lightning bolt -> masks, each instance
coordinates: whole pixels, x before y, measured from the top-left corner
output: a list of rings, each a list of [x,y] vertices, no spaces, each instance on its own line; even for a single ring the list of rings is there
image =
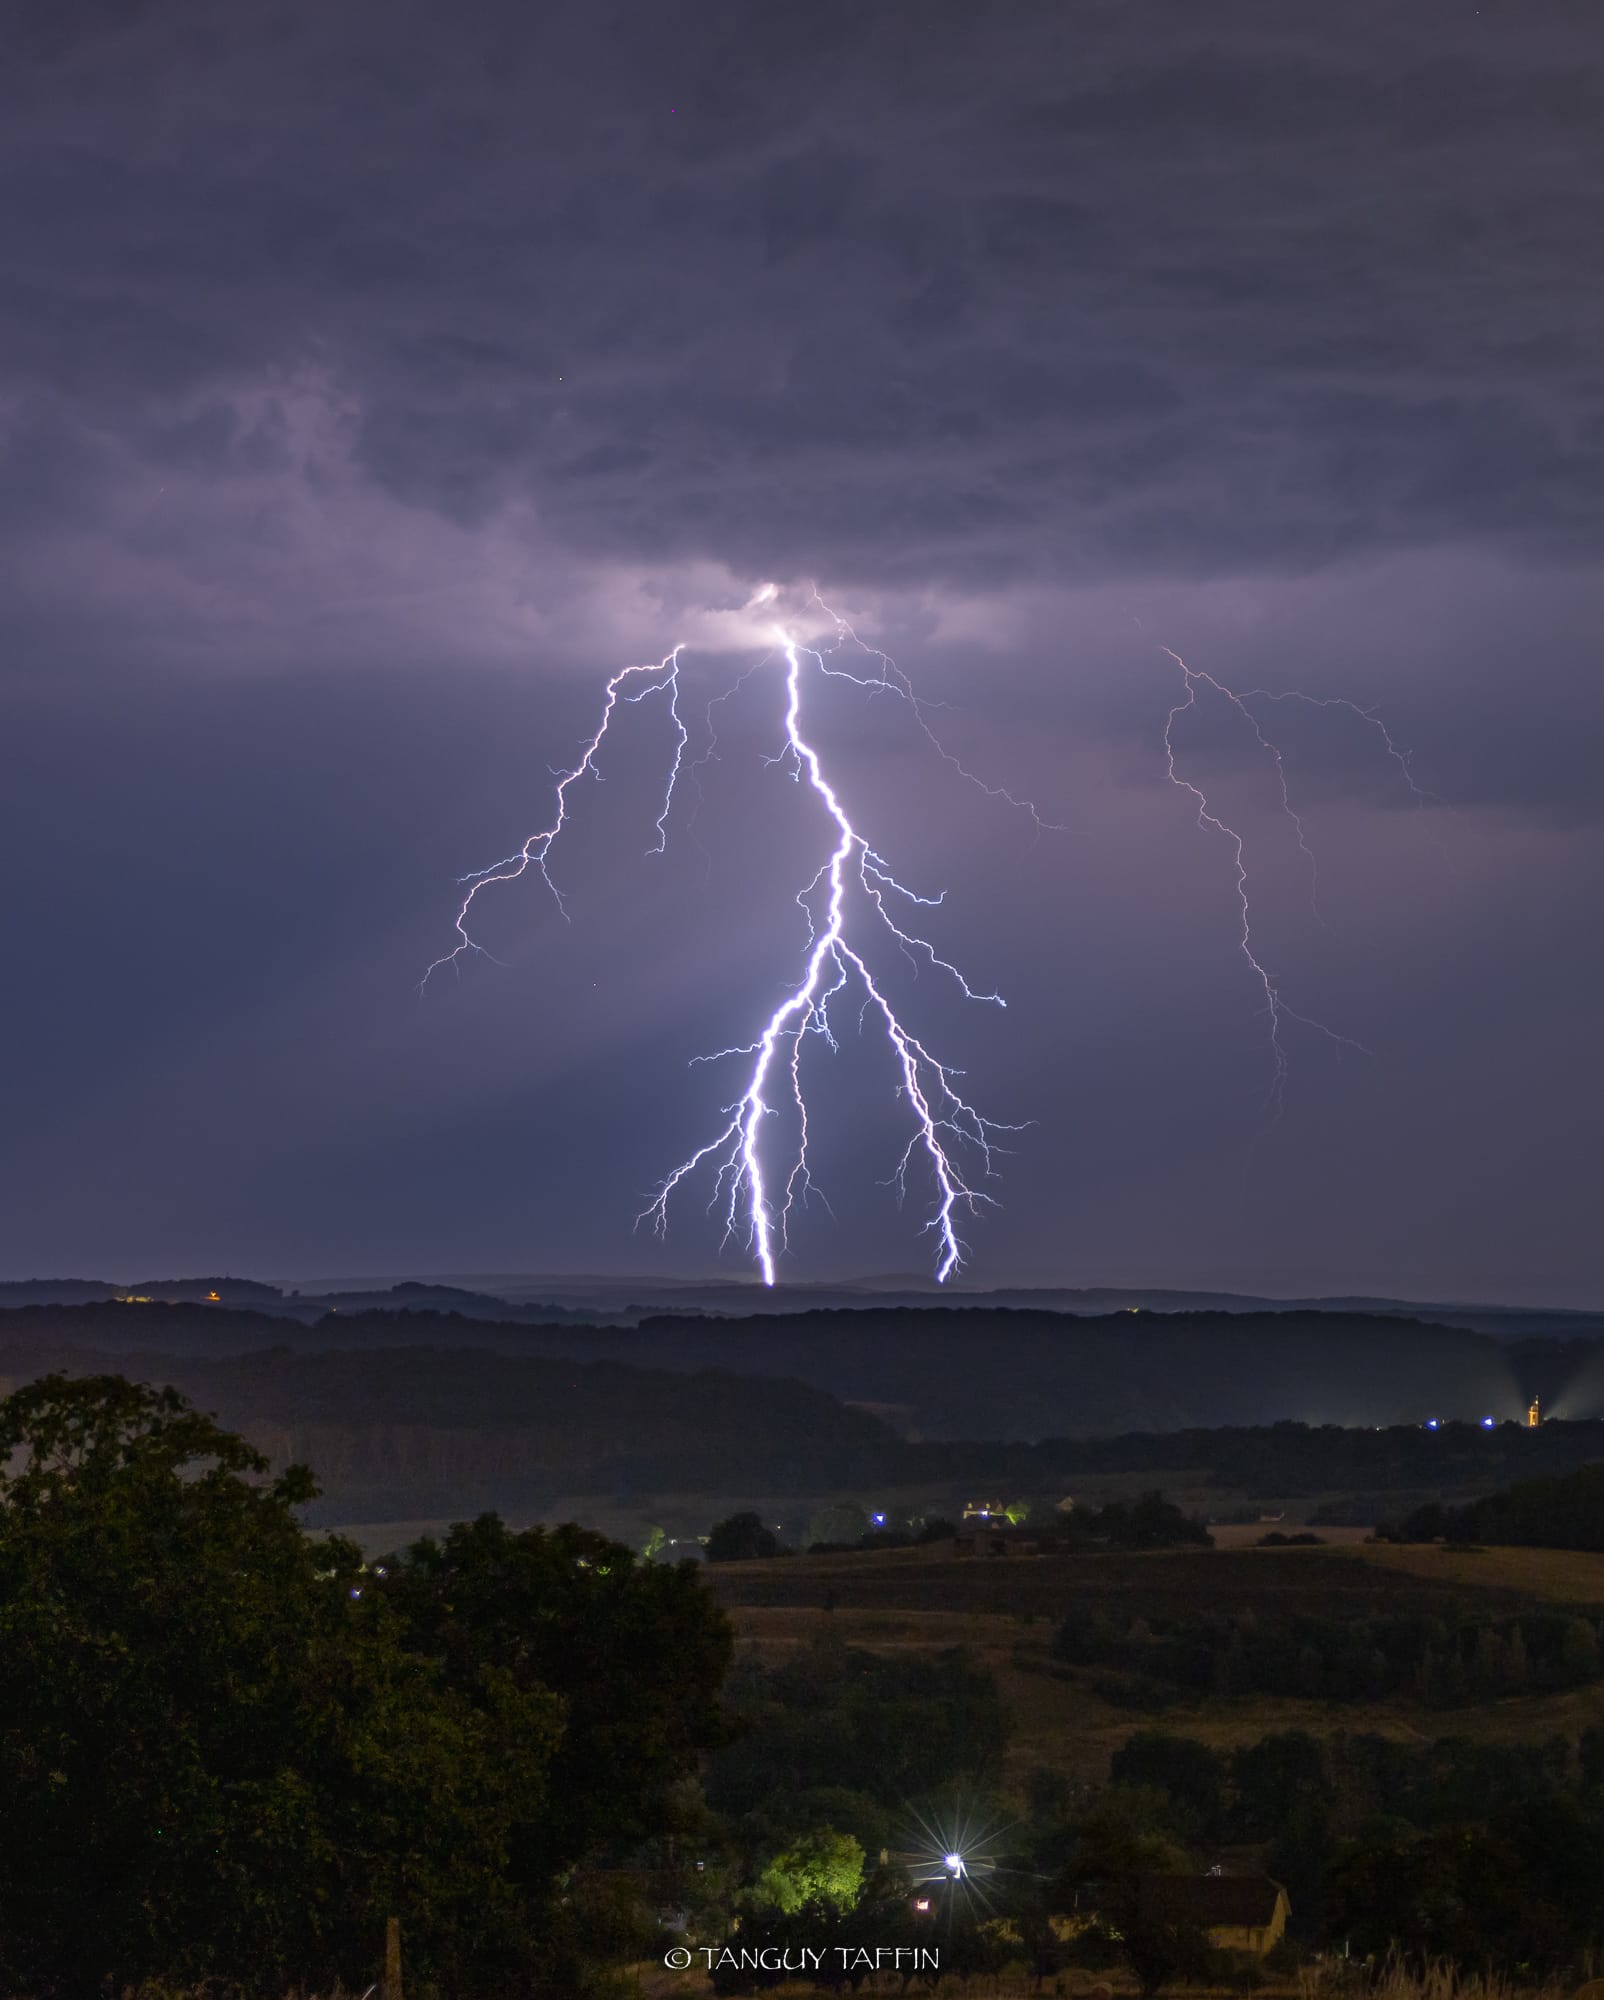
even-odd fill
[[[1217,814],[1204,791],[1178,770],[1174,731],[1178,719],[1197,708],[1200,687],[1220,698],[1242,719],[1256,746],[1272,763],[1283,814],[1291,825],[1309,872],[1311,909],[1323,925],[1318,900],[1318,868],[1303,819],[1293,804],[1283,754],[1249,704],[1293,702],[1323,710],[1342,710],[1359,719],[1378,736],[1385,754],[1397,765],[1416,807],[1439,803],[1435,795],[1423,789],[1413,776],[1410,752],[1400,747],[1376,712],[1347,699],[1315,697],[1296,690],[1281,692],[1255,688],[1240,694],[1208,672],[1191,667],[1179,654],[1164,646],[1163,651],[1181,672],[1184,694],[1168,711],[1163,736],[1169,781],[1190,796],[1197,806],[1197,824],[1227,842],[1231,853],[1239,915],[1238,946],[1263,997],[1263,1013],[1267,1016],[1272,1069],[1269,1098],[1276,1115],[1281,1112],[1289,1067],[1282,1025],[1290,1020],[1312,1030],[1339,1048],[1370,1054],[1363,1044],[1288,1006],[1278,983],[1255,946],[1244,838],[1238,829]]]
[[[917,694],[908,675],[888,654],[863,642],[845,619],[827,605],[814,587],[809,598],[836,624],[838,648],[847,641],[881,665],[878,675],[869,677],[854,676],[842,668],[823,668],[832,677],[846,679],[871,691],[894,693],[908,704],[931,747],[959,776],[991,798],[1000,800],[1029,816],[1038,835],[1043,832],[1063,832],[1064,827],[1044,820],[1032,801],[1016,796],[1005,788],[988,785],[946,748],[929,722],[929,712],[939,704],[927,703]]]
[[[952,981],[967,1000],[1004,1007],[1002,995],[976,988],[914,928],[911,912],[939,907],[944,895],[928,896],[906,886],[855,825],[804,728],[804,680],[809,672],[900,696],[939,755],[971,784],[1029,814],[1039,830],[1047,825],[1029,802],[980,783],[938,740],[911,682],[881,653],[878,676],[855,676],[781,632],[774,652],[755,663],[708,706],[708,746],[689,768],[693,779],[717,753],[712,711],[767,666],[781,667],[785,700],[782,747],[770,761],[808,789],[820,808],[828,850],[795,898],[807,928],[803,971],[752,1040],[693,1060],[699,1064],[742,1058],[749,1064],[739,1097],[723,1109],[721,1130],[667,1174],[638,1220],[666,1234],[671,1200],[701,1170],[712,1172],[711,1210],[723,1209],[723,1242],[744,1237],[766,1286],[773,1286],[795,1209],[817,1192],[809,1165],[810,1128],[803,1072],[804,1047],[810,1034],[837,1050],[830,1004],[850,989],[857,995],[860,1026],[872,1018],[883,1033],[911,1130],[890,1182],[902,1202],[916,1163],[928,1179],[931,1208],[922,1230],[935,1238],[935,1278],[944,1283],[964,1261],[958,1219],[995,1203],[976,1181],[994,1177],[1000,1135],[1024,1129],[985,1118],[957,1087],[961,1072],[937,1058],[901,1019],[871,963],[869,937],[889,938],[917,969],[922,964]],[[431,964],[423,978],[484,950],[470,929],[476,899],[489,888],[537,871],[565,917],[567,908],[547,864],[567,821],[570,789],[584,777],[599,776],[598,757],[619,704],[662,694],[675,730],[675,746],[652,852],[662,852],[689,738],[679,707],[681,647],[654,663],[623,668],[606,682],[601,719],[572,767],[558,773],[553,821],[503,861],[465,877],[453,948]],[[783,1106],[794,1113],[796,1138],[787,1160],[773,1161],[767,1130]],[[857,639],[838,619],[837,644]]]
[[[540,874],[565,920],[568,915],[566,903],[546,868],[550,851],[567,822],[569,788],[586,775],[599,778],[598,755],[619,700],[635,704],[654,693],[666,693],[677,740],[662,808],[656,822],[659,841],[649,852],[663,852],[666,847],[666,825],[689,736],[678,709],[679,657],[684,647],[677,647],[657,663],[626,666],[607,680],[601,720],[573,767],[556,773],[556,812],[551,826],[530,836],[512,856],[461,878],[466,891],[455,920],[456,945],[427,967],[419,989],[425,988],[432,975],[446,966],[458,967],[465,954],[492,955],[472,937],[468,927],[473,905],[484,889],[518,879],[533,869]],[[625,686],[642,676],[646,684],[627,692]]]
[[[665,853],[678,785],[687,771],[701,804],[701,773],[719,756],[715,712],[765,669],[780,668],[785,697],[782,746],[770,762],[809,790],[821,811],[827,851],[795,898],[807,932],[803,971],[752,1040],[693,1059],[694,1064],[745,1059],[745,1083],[714,1137],[688,1155],[661,1182],[638,1221],[665,1235],[673,1196],[704,1169],[712,1174],[711,1212],[723,1209],[723,1243],[743,1236],[768,1287],[773,1285],[795,1211],[821,1192],[812,1179],[803,1057],[809,1035],[838,1050],[830,1007],[849,988],[857,996],[859,1027],[873,1018],[891,1054],[910,1134],[889,1182],[903,1202],[915,1166],[928,1178],[931,1206],[922,1230],[935,1238],[935,1276],[944,1283],[964,1262],[958,1220],[995,1201],[976,1181],[994,1178],[1000,1135],[1024,1128],[985,1118],[958,1089],[959,1071],[938,1059],[903,1023],[872,966],[868,938],[889,939],[913,966],[943,974],[967,1000],[1003,1007],[1001,994],[978,989],[915,928],[913,912],[941,907],[945,897],[908,888],[854,824],[804,727],[804,681],[808,674],[902,700],[935,753],[966,782],[1028,816],[1037,832],[1059,831],[1030,800],[983,781],[946,748],[929,720],[934,711],[888,654],[870,646],[814,590],[810,600],[836,627],[829,650],[802,646],[780,631],[775,649],[754,662],[706,706],[706,747],[687,767],[690,734],[680,710],[682,645],[656,661],[623,667],[606,680],[599,723],[571,767],[555,771],[555,816],[509,857],[464,877],[452,948],[426,968],[423,982],[472,953],[491,956],[470,929],[476,901],[486,890],[536,871],[566,920],[568,908],[548,862],[568,822],[571,790],[586,776],[599,781],[602,747],[619,707],[661,696],[675,736],[650,854]],[[1237,945],[1262,998],[1271,1055],[1270,1104],[1279,1117],[1290,1069],[1284,1027],[1295,1022],[1341,1049],[1370,1054],[1361,1042],[1290,1006],[1256,942],[1245,838],[1178,765],[1176,726],[1206,695],[1229,706],[1272,767],[1282,809],[1308,868],[1311,909],[1321,923],[1317,859],[1293,799],[1283,754],[1252,705],[1294,703],[1353,715],[1378,737],[1418,808],[1439,802],[1415,780],[1410,758],[1375,712],[1352,701],[1258,688],[1241,693],[1164,647],[1182,678],[1182,694],[1165,716],[1163,743],[1169,781],[1195,803],[1197,824],[1228,845],[1239,916]],[[787,1157],[775,1162],[768,1134],[782,1110],[793,1115],[795,1136]],[[872,664],[862,673],[840,662],[850,646]],[[753,603],[772,600],[771,585]],[[686,829],[695,838],[695,809]]]
[[[1357,718],[1379,737],[1385,753],[1399,768],[1405,785],[1417,808],[1443,804],[1440,796],[1421,787],[1413,776],[1412,753],[1398,744],[1376,711],[1341,697],[1315,697],[1297,690],[1277,692],[1256,688],[1239,697],[1239,705],[1255,700],[1274,702],[1294,702],[1324,710],[1341,710]]]
[[[937,1237],[936,1278],[943,1283],[963,1262],[956,1216],[993,1200],[964,1174],[964,1155],[976,1156],[984,1176],[992,1174],[996,1135],[1011,1128],[984,1118],[955,1088],[956,1071],[941,1062],[904,1026],[860,950],[848,939],[848,900],[853,890],[905,952],[924,951],[932,966],[950,975],[966,997],[1004,1006],[1001,995],[977,992],[927,941],[901,929],[884,901],[888,891],[925,908],[941,899],[920,897],[895,878],[878,852],[857,832],[802,728],[803,648],[782,639],[786,692],[785,743],[778,759],[798,782],[807,782],[835,831],[832,851],[796,897],[807,921],[810,942],[802,978],[780,1001],[754,1042],[718,1054],[753,1058],[744,1089],[719,1133],[667,1175],[641,1220],[650,1219],[659,1234],[667,1228],[669,1201],[685,1180],[707,1163],[715,1166],[714,1203],[724,1198],[725,1242],[743,1228],[766,1285],[772,1286],[797,1192],[809,1188],[807,1110],[800,1069],[804,1037],[814,1031],[835,1046],[828,1013],[831,998],[855,982],[862,994],[861,1012],[876,1015],[894,1055],[913,1129],[892,1181],[904,1196],[910,1164],[922,1154],[934,1186],[934,1208],[924,1228]],[[761,1140],[779,1071],[798,1118],[799,1142],[780,1201],[772,1195]],[[824,891],[822,920],[815,916],[810,897]],[[827,675],[821,654],[805,655]]]

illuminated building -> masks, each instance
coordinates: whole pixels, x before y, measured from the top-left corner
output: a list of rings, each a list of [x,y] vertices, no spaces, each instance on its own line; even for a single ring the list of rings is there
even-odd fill
[[[1538,1397],[1534,1396],[1528,1408],[1526,1420],[1527,1427],[1532,1428],[1538,1427],[1541,1421],[1540,1402]]]

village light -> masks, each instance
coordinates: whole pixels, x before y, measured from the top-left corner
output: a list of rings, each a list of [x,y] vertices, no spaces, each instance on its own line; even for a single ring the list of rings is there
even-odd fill
[[[956,1852],[946,1854],[943,1858],[945,1867],[955,1879],[963,1876],[965,1872],[964,1858]]]

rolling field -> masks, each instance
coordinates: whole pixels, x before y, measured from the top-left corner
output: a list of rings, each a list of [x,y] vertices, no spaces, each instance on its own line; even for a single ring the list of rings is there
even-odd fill
[[[1428,1710],[1398,1701],[1366,1705],[1256,1696],[1177,1703],[1158,1716],[1115,1705],[1093,1693],[1088,1673],[1057,1668],[1049,1653],[1057,1624],[1072,1604],[1125,1609],[1213,1608],[1360,1612],[1474,1598],[1512,1609],[1535,1601],[1604,1602],[1604,1557],[1519,1549],[1478,1553],[1368,1545],[1290,1550],[1224,1550],[1068,1557],[938,1560],[913,1552],[713,1566],[707,1581],[731,1615],[741,1648],[773,1660],[826,1634],[874,1652],[937,1651],[962,1646],[995,1675],[1014,1722],[1004,1779],[1017,1784],[1035,1766],[1049,1766],[1090,1784],[1105,1781],[1112,1752],[1137,1731],[1159,1728],[1229,1750],[1276,1731],[1365,1732],[1416,1743],[1455,1734],[1489,1741],[1538,1742],[1604,1725],[1604,1684],[1445,1710]]]
[[[1488,1588],[1517,1599],[1534,1593],[1493,1576],[1461,1577],[1372,1561],[1369,1546],[1263,1549],[1251,1548],[999,1558],[955,1558],[940,1544],[936,1550],[903,1550],[713,1566],[708,1574],[709,1585],[725,1606],[820,1607],[829,1595],[837,1609],[982,1612],[1010,1616],[1062,1617],[1072,1605],[1196,1609],[1202,1602],[1219,1609],[1271,1608],[1290,1612],[1404,1608],[1424,1595],[1457,1598]]]
[[[1459,1588],[1509,1590],[1540,1601],[1584,1605],[1604,1604],[1604,1552],[1526,1548],[1453,1549],[1443,1545],[1397,1546],[1377,1544],[1364,1547],[1363,1558],[1374,1566],[1431,1583],[1448,1583]]]

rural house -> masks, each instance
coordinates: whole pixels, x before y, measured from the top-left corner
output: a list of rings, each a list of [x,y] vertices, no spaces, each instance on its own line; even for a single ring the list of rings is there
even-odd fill
[[[1144,1911],[1170,1922],[1194,1925],[1203,1931],[1212,1947],[1263,1957],[1283,1936],[1291,1907],[1284,1887],[1262,1874],[1209,1873],[1200,1875],[1156,1874],[1142,1877],[1139,1892]]]

